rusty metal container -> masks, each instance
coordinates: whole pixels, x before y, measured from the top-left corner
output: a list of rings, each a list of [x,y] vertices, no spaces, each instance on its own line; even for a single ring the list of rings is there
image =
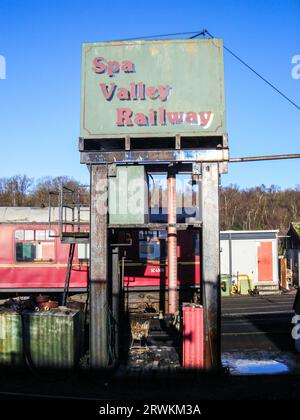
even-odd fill
[[[202,369],[204,364],[204,330],[203,313],[203,309],[202,305],[185,303],[183,305],[183,359],[182,363],[184,368],[195,369]]]
[[[81,323],[80,312],[69,309],[56,308],[49,311],[44,311],[28,315],[25,323],[26,327],[26,333],[29,340],[25,341],[29,356],[33,365],[37,367],[58,368],[74,368],[78,362],[80,357],[81,333]]]
[[[81,311],[74,310],[67,308],[58,308],[45,311],[25,314],[21,315],[15,312],[4,312],[0,313],[0,365],[4,365],[14,367],[29,365],[34,368],[57,368],[70,369],[75,367],[79,361],[81,355],[82,333],[82,315]]]

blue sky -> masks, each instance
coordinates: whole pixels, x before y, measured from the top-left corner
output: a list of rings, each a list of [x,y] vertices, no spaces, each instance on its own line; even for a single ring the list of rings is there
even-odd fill
[[[111,40],[156,34],[196,30],[206,28],[215,36],[224,38],[225,44],[299,104],[300,100],[300,79],[291,78],[292,56],[300,54],[300,0],[261,1],[255,0],[216,0],[212,1],[192,0],[188,2],[153,0],[149,2],[134,1],[58,0],[0,0],[0,54],[6,58],[6,80],[0,80],[0,177],[21,173],[37,178],[45,176],[69,175],[85,183],[89,180],[87,168],[79,163],[78,140],[79,133],[80,93],[81,43]],[[300,111],[293,107],[233,58],[225,52],[225,87],[227,111],[227,122],[231,156],[290,153],[300,153]],[[233,183],[245,187],[276,184],[284,188],[300,184],[300,160],[279,161],[230,165],[228,174],[223,176],[221,184],[226,185]]]

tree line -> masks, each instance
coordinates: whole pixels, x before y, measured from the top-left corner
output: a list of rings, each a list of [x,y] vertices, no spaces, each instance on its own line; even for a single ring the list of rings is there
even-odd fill
[[[221,187],[220,192],[220,217],[222,230],[235,229],[244,230],[279,229],[282,234],[286,233],[291,221],[295,221],[300,220],[300,186],[297,186],[293,189],[283,189],[273,185],[269,187],[263,185],[245,189],[235,185],[231,185],[227,187]],[[36,180],[25,175],[16,175],[8,178],[0,178],[0,206],[20,206],[47,207],[49,203],[49,191],[58,191],[61,184],[63,184],[70,189],[79,190],[81,194],[81,200],[84,205],[89,205],[88,189],[81,186],[80,182],[66,176],[52,177],[47,177]],[[51,205],[57,205],[57,196],[53,195]],[[70,195],[67,200],[71,201],[75,198]],[[187,195],[191,194],[191,191],[186,191]]]
[[[297,186],[293,189],[281,189],[277,186],[266,187],[265,185],[258,186],[246,189],[242,189],[235,185],[221,188],[220,197],[220,210],[221,226],[222,230],[235,229],[245,230],[278,229],[281,234],[285,234],[291,222],[300,220],[300,186]]]
[[[18,206],[41,207],[47,207],[49,204],[49,192],[58,192],[61,185],[63,185],[71,190],[78,191],[78,190],[82,192],[84,196],[82,201],[84,205],[89,205],[89,200],[87,194],[87,188],[81,186],[81,183],[67,176],[50,177],[46,177],[39,179],[36,181],[26,175],[16,175],[8,178],[0,178],[0,206]],[[54,194],[51,198],[51,205],[55,206],[58,205],[58,196]],[[65,196],[68,204],[74,200],[73,196],[71,194]]]

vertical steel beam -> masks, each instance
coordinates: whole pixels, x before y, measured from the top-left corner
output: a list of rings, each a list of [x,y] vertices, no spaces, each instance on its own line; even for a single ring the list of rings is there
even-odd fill
[[[202,225],[202,295],[204,311],[204,330],[205,334],[204,351],[204,368],[208,370],[215,370],[221,367],[220,333],[220,254],[219,231],[219,169],[217,163],[204,163],[202,166],[201,211],[203,224]]]
[[[118,361],[119,355],[119,323],[120,301],[120,283],[119,260],[119,247],[114,247],[112,250],[112,309],[114,324],[114,349],[115,363],[119,362]]]
[[[169,166],[167,183],[168,187],[168,227],[167,231],[168,237],[168,309],[168,314],[175,314],[177,310],[177,236],[176,219],[177,215],[176,196],[176,174],[175,170],[174,166]]]
[[[108,310],[107,273],[108,271],[107,256],[107,194],[108,184],[107,165],[92,165],[90,173],[91,177],[90,181],[91,185],[90,210],[90,303],[90,367],[93,369],[102,369],[108,366]]]

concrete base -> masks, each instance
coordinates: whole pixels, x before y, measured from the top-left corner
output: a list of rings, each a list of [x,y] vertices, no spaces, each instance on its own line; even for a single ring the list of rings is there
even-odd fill
[[[259,295],[263,296],[264,295],[281,295],[282,293],[282,291],[280,290],[260,290],[259,293]]]
[[[277,284],[257,284],[259,285],[255,285],[255,286],[258,291],[260,295],[273,294],[281,294],[281,290],[279,290],[279,285]]]

